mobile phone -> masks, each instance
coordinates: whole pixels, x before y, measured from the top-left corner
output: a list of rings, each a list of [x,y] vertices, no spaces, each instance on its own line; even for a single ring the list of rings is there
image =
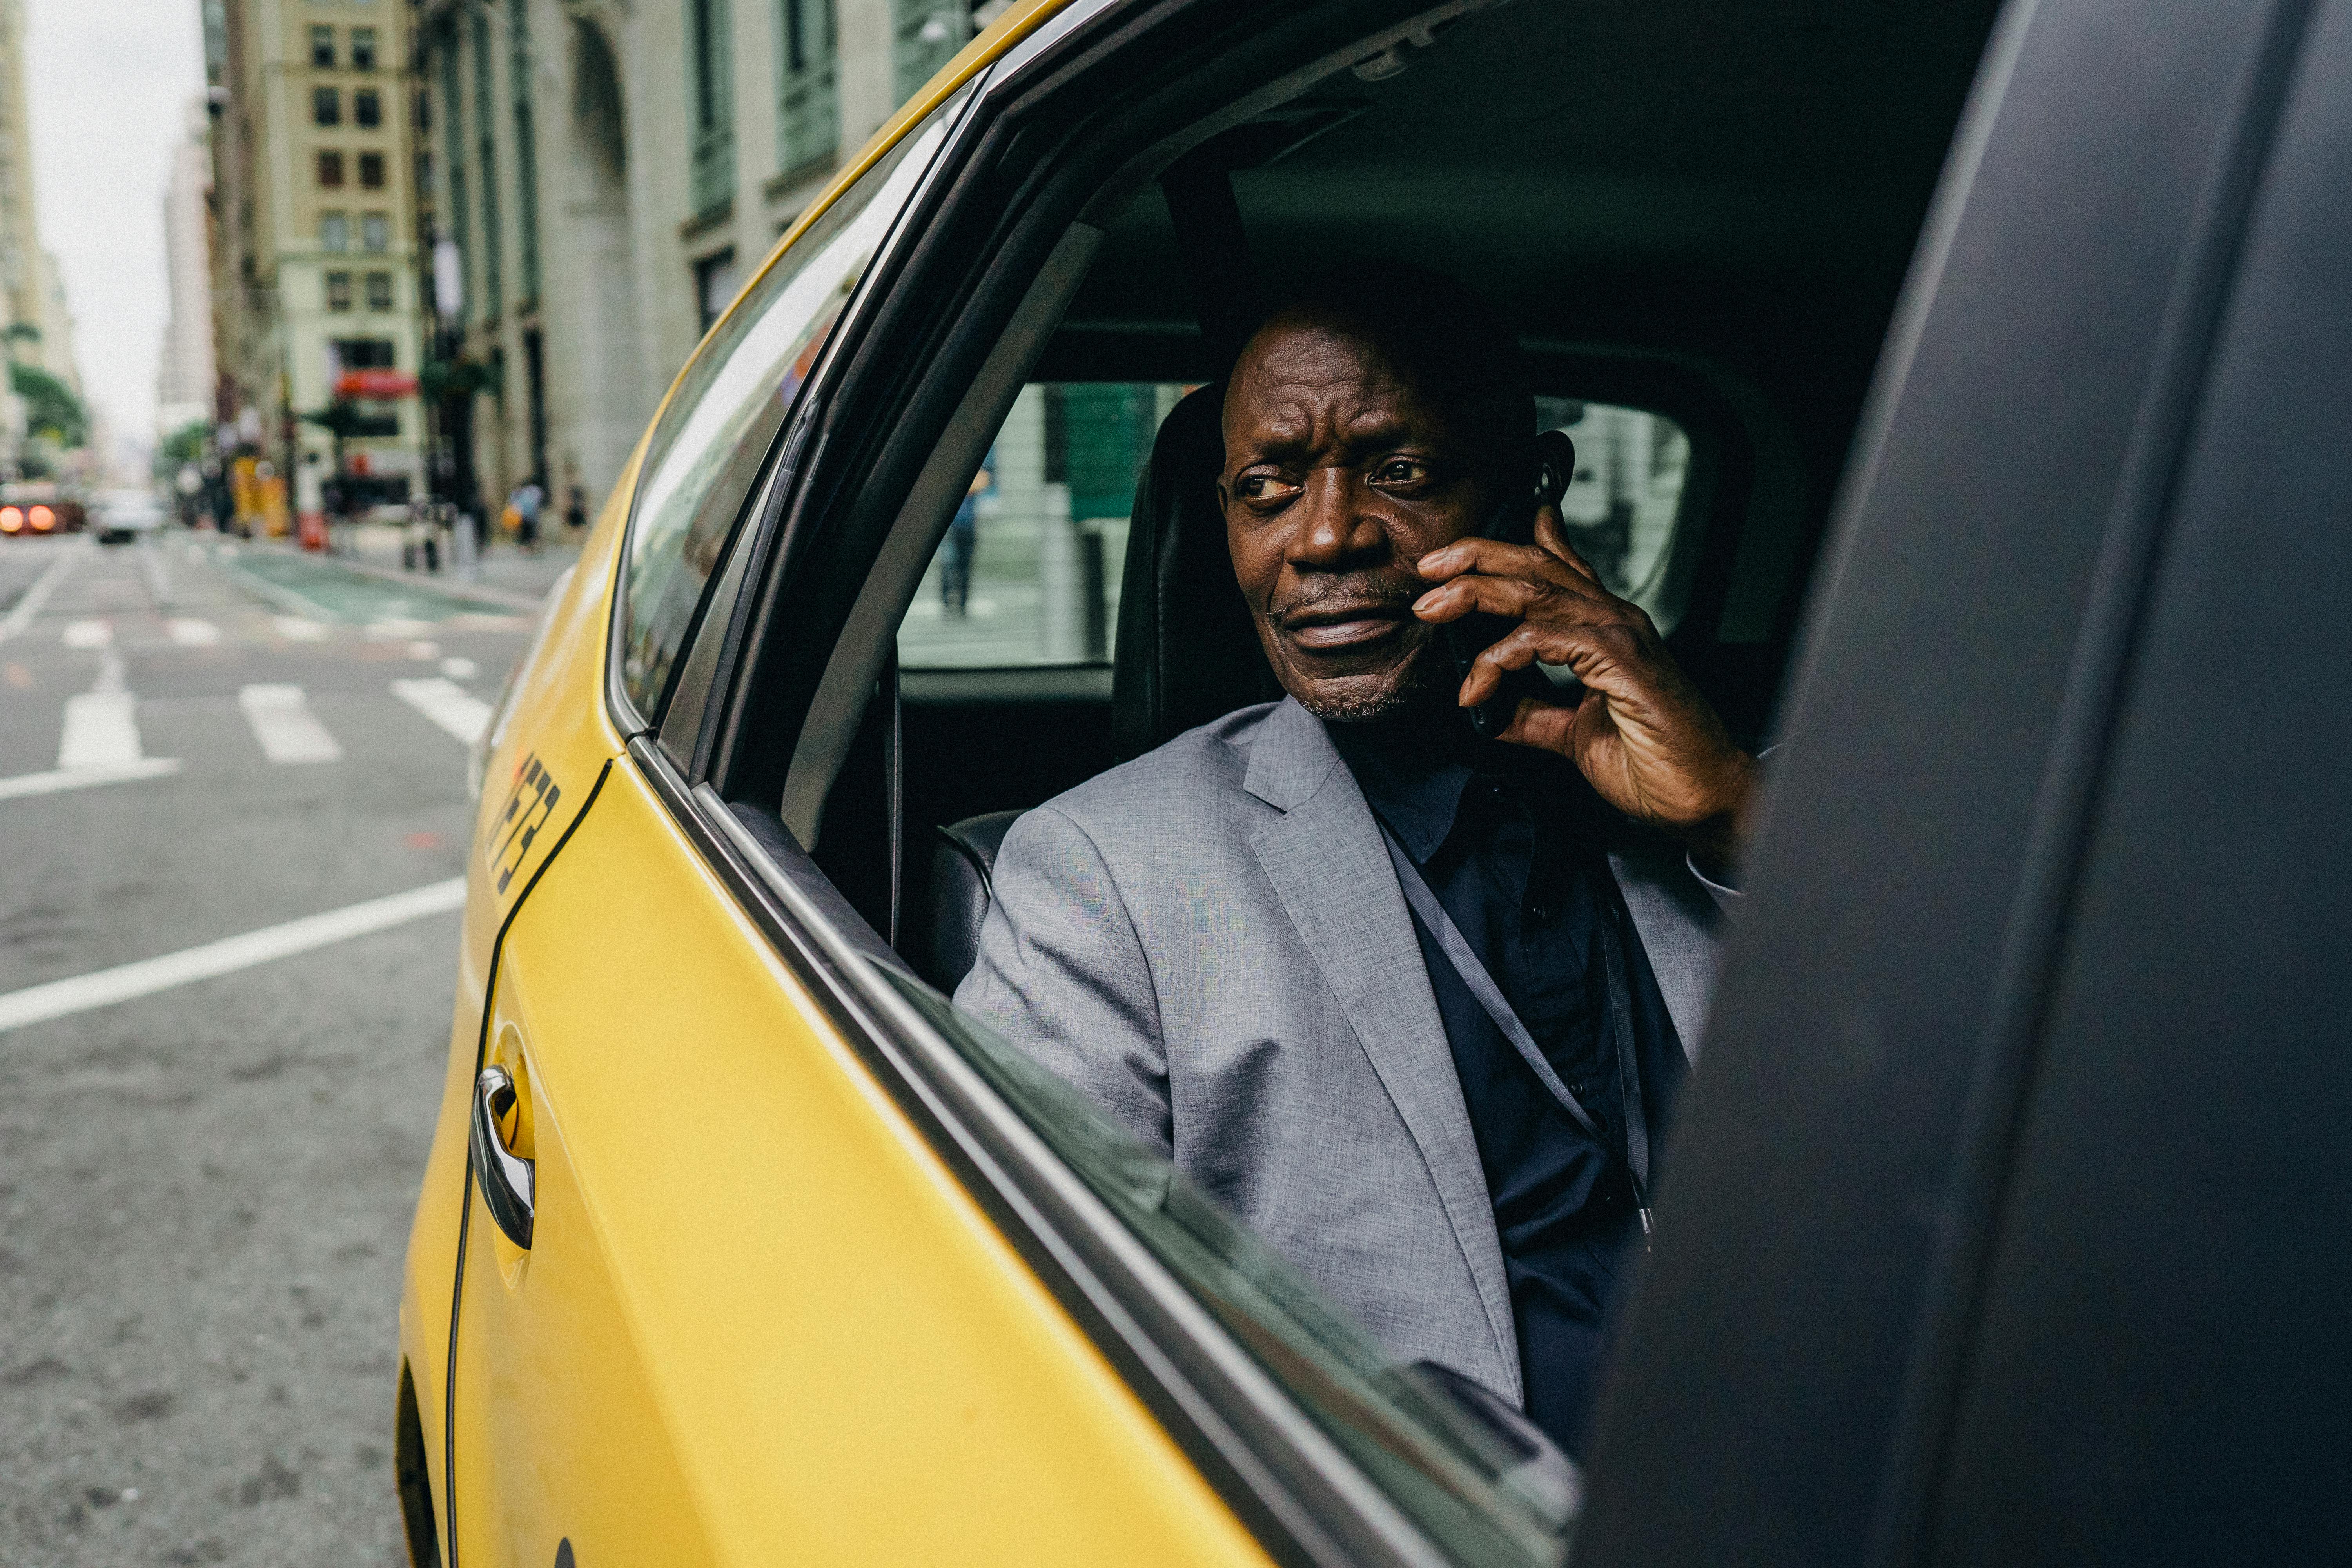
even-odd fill
[[[1537,438],[1533,474],[1525,491],[1507,495],[1480,531],[1480,536],[1515,544],[1532,544],[1535,515],[1545,505],[1558,505],[1574,471],[1575,455],[1572,440],[1562,431],[1546,431]],[[1523,697],[1561,701],[1563,689],[1533,666],[1524,670],[1507,672],[1496,693],[1486,701],[1461,710],[1475,735],[1492,740],[1509,727]],[[1466,679],[1477,657],[1518,624],[1507,616],[1475,612],[1439,627],[1439,639],[1450,658],[1456,687]]]

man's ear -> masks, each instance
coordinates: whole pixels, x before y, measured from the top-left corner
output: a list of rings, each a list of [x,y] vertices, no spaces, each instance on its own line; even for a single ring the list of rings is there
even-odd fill
[[[1221,517],[1226,515],[1230,509],[1230,496],[1225,483],[1221,477],[1216,482],[1214,488],[1218,510]]]

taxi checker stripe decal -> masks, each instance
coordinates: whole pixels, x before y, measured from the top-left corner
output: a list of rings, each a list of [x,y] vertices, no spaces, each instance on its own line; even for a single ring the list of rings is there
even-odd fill
[[[458,1552],[456,1526],[455,1408],[457,1345],[474,1188],[471,1156],[464,1160],[459,1231],[452,1283],[448,1336],[445,1360],[444,1461],[441,1517],[446,1538],[447,1568],[457,1568]],[[505,937],[518,913],[596,802],[615,760],[607,758],[579,810],[531,874],[501,921],[490,955],[473,1068],[467,1079],[469,1086],[481,1071]],[[555,791],[551,778],[541,787],[546,803],[551,806]],[[500,877],[498,889],[502,892],[508,878]]]

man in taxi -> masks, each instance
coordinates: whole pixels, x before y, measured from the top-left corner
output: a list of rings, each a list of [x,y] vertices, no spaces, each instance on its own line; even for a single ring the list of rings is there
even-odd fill
[[[1532,545],[1479,536],[1502,499],[1532,486],[1538,426],[1528,372],[1512,336],[1480,301],[1441,278],[1367,273],[1278,310],[1251,339],[1228,382],[1217,489],[1235,574],[1285,700],[1239,710],[1024,815],[1003,841],[976,964],[957,999],[1176,1162],[1404,1358],[1433,1358],[1517,1400],[1572,1454],[1580,1450],[1619,1284],[1648,1226],[1657,1155],[1705,1007],[1716,906],[1693,868],[1727,863],[1756,769],[1674,662],[1643,611],[1611,594],[1568,544],[1556,507],[1539,510]],[[1463,715],[1538,660],[1576,674],[1559,701],[1525,696],[1498,740],[1478,739]],[[1459,681],[1436,629],[1475,610],[1517,623]]]

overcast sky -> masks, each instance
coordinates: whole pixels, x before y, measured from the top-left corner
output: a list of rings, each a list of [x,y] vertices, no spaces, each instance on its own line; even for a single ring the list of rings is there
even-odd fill
[[[151,437],[154,416],[156,369],[167,310],[162,206],[171,145],[182,133],[187,104],[204,87],[198,0],[25,0],[28,28],[27,89],[31,116],[37,211],[43,243],[59,261],[85,391],[121,437]]]

